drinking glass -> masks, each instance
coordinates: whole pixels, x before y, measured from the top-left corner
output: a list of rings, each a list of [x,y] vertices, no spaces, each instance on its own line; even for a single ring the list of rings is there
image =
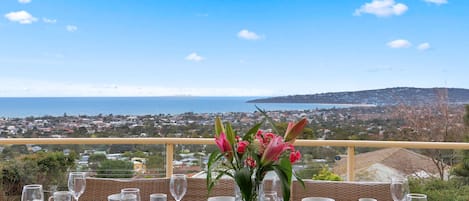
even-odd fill
[[[406,195],[407,201],[427,201],[427,196],[424,194],[411,193]]]
[[[206,200],[209,201],[235,201],[235,197],[231,196],[213,196],[215,197],[210,197]]]
[[[392,198],[395,201],[403,201],[406,199],[406,195],[409,193],[409,189],[408,180],[405,178],[399,178],[395,177],[391,179],[390,190]]]
[[[264,191],[261,198],[263,198],[260,200],[265,201],[278,201],[278,197],[276,192],[274,191]]]
[[[121,194],[119,193],[117,194],[112,194],[107,197],[108,201],[121,201]]]
[[[44,201],[44,196],[43,192],[42,185],[38,184],[33,184],[31,185],[26,185],[23,187],[21,201]]]
[[[125,189],[121,189],[121,193],[120,195],[121,201],[140,201],[140,190],[137,188],[123,188]]]
[[[187,182],[186,175],[182,174],[173,174],[170,179],[170,190],[171,194],[176,201],[181,201],[184,196],[186,192],[187,188]]]
[[[68,188],[70,192],[76,201],[78,201],[81,194],[83,194],[84,191],[86,186],[86,180],[85,173],[83,172],[71,172],[69,173],[68,184]]]
[[[57,191],[53,193],[53,195],[48,198],[48,201],[72,201],[72,196],[70,192],[68,191]]]
[[[150,201],[167,201],[167,195],[163,193],[154,193],[156,194],[151,194],[150,197]]]

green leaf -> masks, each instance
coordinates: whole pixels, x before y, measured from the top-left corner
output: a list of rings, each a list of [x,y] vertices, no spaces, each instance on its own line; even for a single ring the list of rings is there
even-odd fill
[[[305,186],[304,182],[301,177],[296,174],[296,171],[293,171],[293,175],[302,186],[304,189],[305,187]]]
[[[282,187],[282,189],[284,200],[290,200],[290,190],[292,179],[292,167],[290,162],[289,159],[285,158],[281,158],[279,164],[280,165],[274,165],[273,167],[276,173],[280,180]]]
[[[274,133],[279,134],[279,132],[276,126],[275,127],[275,122],[273,120],[267,113],[265,110],[263,110],[256,105],[257,106],[255,106],[258,111],[261,112],[261,113],[265,118],[271,125],[274,132]]]
[[[250,142],[254,139],[253,137],[257,132],[259,130],[261,126],[265,121],[262,121],[262,122],[255,125],[251,128],[248,131],[243,137],[243,140],[246,141]]]
[[[213,187],[215,183],[218,179],[217,178],[213,179],[212,178],[212,171],[214,168],[214,163],[222,158],[223,156],[220,152],[219,150],[215,150],[215,151],[211,153],[207,164],[207,173],[206,178],[208,193],[210,193],[210,192]]]
[[[244,197],[244,200],[251,200],[253,187],[254,187],[252,183],[251,177],[251,173],[247,167],[241,169],[235,173],[235,180],[239,187]]]
[[[221,156],[222,158],[223,156],[219,150],[217,149],[215,150],[210,154],[209,159],[207,164],[208,168],[209,171],[210,169],[214,167],[212,167],[214,163],[215,162],[219,160],[220,160]]]
[[[224,134],[225,130],[225,129],[220,118],[218,117],[216,117],[215,122],[215,136],[218,137],[219,137],[220,133],[223,132]]]
[[[209,186],[207,186],[208,191],[207,192],[207,196],[210,196],[211,191],[214,186],[215,186],[219,179],[220,179],[226,174],[230,176],[233,176],[227,172],[230,170],[226,170],[224,171],[215,171],[218,173],[216,177],[211,181]]]
[[[233,146],[235,143],[235,134],[230,123],[227,123],[226,128],[226,134],[228,142],[232,145],[232,149],[233,148],[235,147]]]

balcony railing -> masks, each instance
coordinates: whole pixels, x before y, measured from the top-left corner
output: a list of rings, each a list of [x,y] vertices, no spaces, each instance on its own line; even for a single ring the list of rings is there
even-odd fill
[[[0,145],[6,145],[47,144],[51,145],[66,144],[72,145],[83,144],[145,144],[149,145],[154,144],[159,144],[166,145],[166,176],[169,177],[173,172],[173,163],[174,145],[179,144],[204,145],[210,145],[215,143],[213,138],[12,138],[8,139],[0,139]],[[294,146],[307,147],[332,146],[333,147],[347,147],[347,181],[354,181],[355,153],[355,147],[386,148],[402,148],[425,149],[440,149],[463,150],[469,150],[469,143],[449,142],[427,142],[405,141],[370,141],[348,140],[296,140]]]

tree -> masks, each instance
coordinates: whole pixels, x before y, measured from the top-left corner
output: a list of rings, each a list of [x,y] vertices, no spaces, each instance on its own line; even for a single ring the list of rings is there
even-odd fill
[[[146,164],[147,169],[149,174],[158,174],[160,173],[165,171],[165,160],[164,156],[160,153],[155,153],[155,154],[148,157],[148,160]],[[158,176],[160,175],[156,175]]]
[[[449,142],[462,141],[464,137],[463,127],[461,123],[463,114],[461,107],[449,105],[448,94],[447,89],[435,89],[436,96],[436,100],[432,103],[424,105],[402,105],[398,107],[398,117],[404,120],[405,123],[403,131],[406,131],[404,135],[400,135],[401,139],[417,141],[442,142]],[[428,150],[428,149],[423,152],[430,157],[438,170],[440,179],[444,179],[445,172],[448,167],[452,165],[456,157],[457,153],[452,150]]]
[[[105,160],[103,161],[102,161],[97,170],[97,176],[95,177],[104,178],[129,178],[133,177],[133,163],[128,161],[114,160]]]
[[[463,177],[469,180],[469,150],[466,150],[462,151],[462,158],[461,160],[456,166],[453,170],[453,174],[454,174],[458,176]],[[465,108],[465,112],[464,121],[466,132],[466,142],[469,142],[469,105],[466,105]]]
[[[19,156],[3,165],[1,173],[1,183],[3,188],[7,195],[20,195],[22,186],[27,184],[38,183],[46,187],[50,185],[57,185],[66,186],[66,173],[70,168],[74,166],[74,161],[76,158],[76,154],[65,155],[61,152],[42,152],[40,153],[32,154],[25,156]]]
[[[105,154],[92,154],[91,156],[90,154],[89,160],[88,158],[89,164],[91,169],[97,169],[102,161],[105,161],[107,159]]]

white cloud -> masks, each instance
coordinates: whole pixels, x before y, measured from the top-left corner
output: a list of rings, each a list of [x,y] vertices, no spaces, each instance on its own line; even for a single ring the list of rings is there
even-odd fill
[[[428,3],[433,3],[439,5],[448,3],[448,1],[446,0],[423,0]]]
[[[194,52],[185,57],[185,60],[191,61],[198,62],[205,60],[205,58],[200,56],[199,54],[198,56],[198,54]]]
[[[260,36],[254,32],[252,32],[246,29],[244,29],[239,32],[238,32],[237,36],[240,38],[248,40],[257,40],[261,39],[261,36]]]
[[[9,20],[15,22],[17,22],[21,24],[30,24],[38,20],[36,19],[38,18],[33,17],[31,14],[26,11],[22,10],[23,11],[12,12],[5,14],[5,17]]]
[[[391,48],[407,48],[411,46],[411,43],[409,41],[402,39],[396,39],[398,40],[391,41],[387,43],[387,46]]]
[[[56,19],[42,18],[43,22],[46,23],[50,24],[54,24],[58,21]]]
[[[18,0],[19,3],[26,4],[31,2],[31,0]]]
[[[66,30],[70,32],[74,32],[78,30],[78,27],[73,25],[67,25],[66,28]]]
[[[405,4],[399,3],[395,3],[394,0],[372,0],[372,2],[368,3],[366,3],[360,7],[361,8],[355,10],[354,15],[359,16],[363,13],[367,14],[371,14],[375,15],[379,17],[385,17],[393,15],[401,15],[408,10],[408,8]]]
[[[425,42],[426,43],[422,43],[418,45],[417,49],[421,51],[424,51],[430,49],[431,47],[429,43]]]

